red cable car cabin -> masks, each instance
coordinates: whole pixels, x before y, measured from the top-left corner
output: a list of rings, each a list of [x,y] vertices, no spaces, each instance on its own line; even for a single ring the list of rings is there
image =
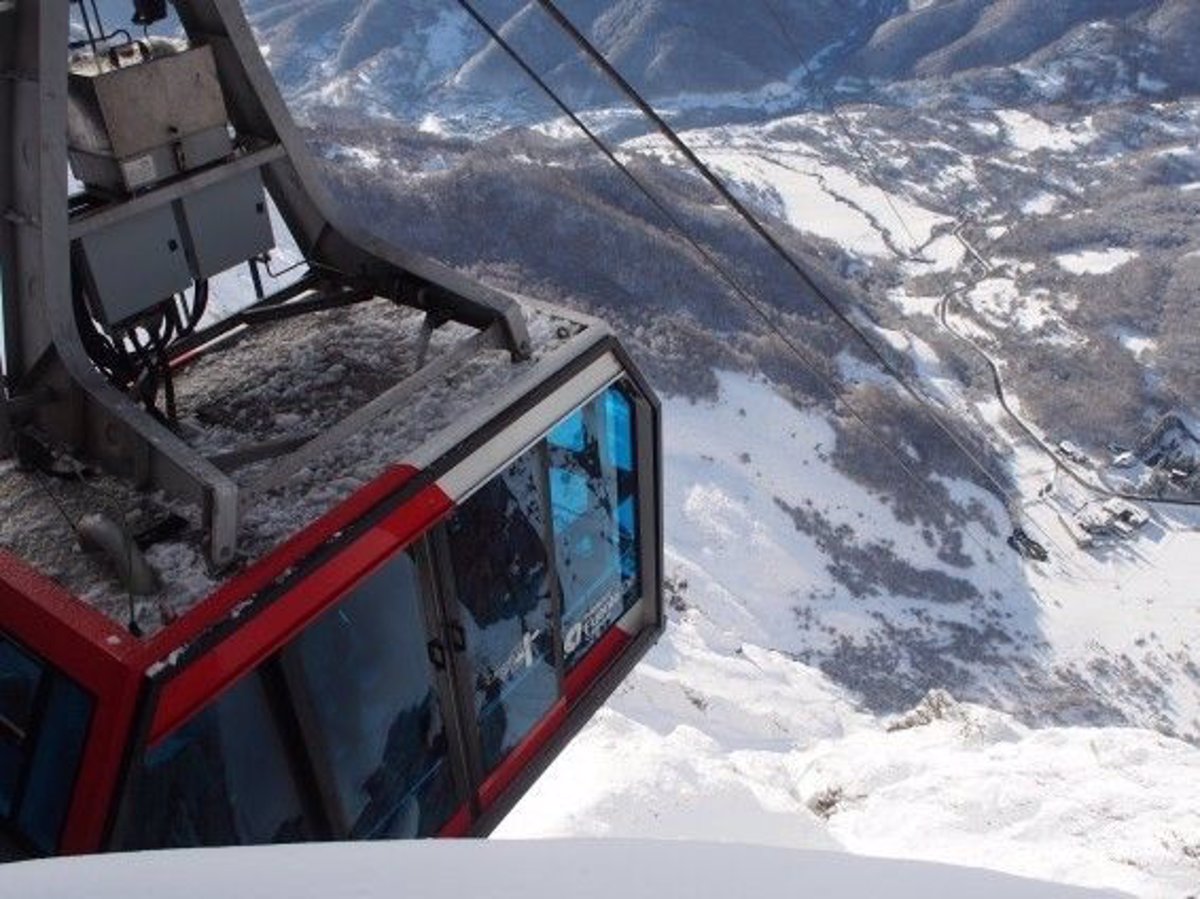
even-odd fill
[[[443,376],[459,398],[472,379],[489,387],[469,408],[442,395],[380,421],[355,450],[343,448],[246,514],[250,546],[264,545],[323,502],[331,508],[228,580],[212,584],[188,533],[159,540],[145,552],[164,580],[159,599],[134,601],[115,587],[105,559],[79,553],[68,518],[125,488],[103,479],[0,471],[0,542],[16,552],[0,551],[0,832],[6,856],[306,840],[485,834],[494,826],[657,637],[661,625],[658,409],[651,393],[601,322],[526,304],[537,346],[530,362],[515,364],[500,350],[469,358]],[[202,410],[225,372],[270,385],[269,366],[322,344],[336,356],[340,329],[359,333],[370,316],[407,314],[386,302],[306,317],[303,333],[280,325],[194,361],[179,375],[180,404]],[[125,626],[130,607],[148,633],[139,639]]]
[[[651,644],[662,627],[659,412],[654,397],[603,323],[488,289],[419,254],[386,244],[348,219],[331,199],[235,0],[174,0],[183,39],[123,41],[99,21],[95,4],[0,2],[0,71],[22,73],[0,89],[0,298],[6,354],[0,392],[0,461],[0,494],[0,857],[121,849],[487,833]],[[289,233],[301,272],[268,294],[260,268],[281,227]],[[236,313],[205,328],[209,285],[248,265]],[[165,4],[136,4],[136,22],[147,27],[167,14]],[[67,161],[82,189],[67,197]]]

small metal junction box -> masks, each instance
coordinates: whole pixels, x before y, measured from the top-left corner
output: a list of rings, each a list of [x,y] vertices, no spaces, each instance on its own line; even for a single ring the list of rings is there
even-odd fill
[[[183,221],[183,233],[194,278],[209,278],[273,249],[275,244],[261,175],[256,171],[250,171],[233,178],[222,181],[183,197],[177,205],[177,217]]]
[[[135,317],[201,279],[210,278],[275,247],[262,176],[253,170],[218,182],[167,204],[144,210],[82,237],[78,242],[79,258],[94,304],[93,311],[106,326],[116,326]]]
[[[83,57],[72,64],[68,94],[68,145],[70,164],[77,178],[91,189],[118,194],[134,193],[166,179],[199,168],[231,154],[233,147],[224,99],[211,49],[206,45],[182,50],[170,41],[138,42],[104,55]]]
[[[182,235],[172,208],[165,205],[83,238],[80,242],[80,251],[89,283],[90,294],[97,300],[94,312],[106,325],[112,326],[134,317],[191,285],[192,279],[185,253]]]

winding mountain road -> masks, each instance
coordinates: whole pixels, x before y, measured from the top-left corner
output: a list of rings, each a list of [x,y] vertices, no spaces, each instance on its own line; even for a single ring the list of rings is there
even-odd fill
[[[1099,497],[1107,499],[1120,499],[1152,505],[1175,507],[1200,507],[1200,499],[1175,498],[1158,496],[1149,496],[1134,492],[1115,490],[1085,477],[1065,460],[1062,455],[1026,422],[1009,404],[999,364],[977,341],[955,328],[949,320],[950,306],[954,299],[976,283],[972,282],[967,285],[953,289],[942,298],[937,307],[938,317],[944,329],[971,348],[987,365],[991,373],[995,395],[1007,415],[1030,440],[1047,455],[1058,469],[1087,491]]]

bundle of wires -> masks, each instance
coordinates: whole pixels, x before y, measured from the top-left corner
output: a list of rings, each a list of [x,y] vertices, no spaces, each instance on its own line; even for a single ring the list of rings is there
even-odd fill
[[[77,325],[87,353],[100,370],[118,387],[134,391],[149,413],[169,424],[177,422],[176,401],[171,369],[170,348],[175,342],[192,334],[203,318],[207,308],[209,293],[208,281],[204,279],[195,282],[190,298],[185,294],[175,294],[135,317],[110,327],[104,325],[93,316],[82,278],[75,277],[75,307]],[[160,385],[163,389],[165,409],[159,410],[158,399]]]

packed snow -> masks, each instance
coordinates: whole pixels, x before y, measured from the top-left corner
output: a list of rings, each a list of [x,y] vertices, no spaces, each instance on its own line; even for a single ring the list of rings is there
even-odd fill
[[[1053,152],[1068,152],[1086,145],[1097,139],[1098,135],[1089,117],[1079,122],[1066,125],[1047,122],[1020,110],[999,110],[994,113],[1004,126],[1010,142],[1019,150],[1030,154],[1044,149]]]
[[[1012,279],[996,277],[982,280],[968,294],[966,302],[970,309],[994,327],[1001,328],[1014,324],[1021,330],[1027,332],[1037,331],[1058,320],[1045,292],[1023,293]]]
[[[1055,211],[1060,202],[1060,198],[1048,192],[1043,192],[1031,198],[1024,203],[1021,208],[1025,214],[1041,216],[1048,215]]]
[[[1136,357],[1140,359],[1154,352],[1158,344],[1157,340],[1151,337],[1134,333],[1129,331],[1124,331],[1118,335],[1119,342]]]
[[[1101,250],[1085,250],[1074,253],[1060,255],[1057,259],[1059,266],[1072,274],[1081,275],[1105,275],[1113,272],[1136,259],[1139,255],[1136,251],[1119,248],[1110,248]]]
[[[138,854],[25,863],[6,868],[0,883],[0,899],[129,899],[133,896],[161,896],[176,899],[335,899],[394,899],[399,896],[474,896],[492,899],[550,899],[566,895],[576,899],[661,899],[672,896],[723,899],[751,888],[771,894],[792,894],[801,883],[805,892],[830,899],[887,895],[893,899],[927,899],[932,896],[969,896],[979,899],[1069,899],[1100,894],[973,870],[808,851],[787,851],[762,847],[615,840],[502,843],[469,841],[327,844]]]
[[[886,257],[911,255],[935,239],[935,230],[952,222],[948,216],[922,207],[900,192],[886,192],[872,180],[874,169],[861,164],[852,170],[834,165],[815,147],[786,136],[791,128],[826,127],[807,115],[776,120],[765,126],[728,126],[684,132],[681,137],[714,171],[761,208],[763,194],[775,198],[779,209],[769,209],[800,231],[833,241],[849,251],[864,257]],[[643,137],[626,142],[627,150],[651,153],[663,159],[675,159],[663,138]]]
[[[1196,803],[1200,748],[1153,731],[1150,711],[1142,728],[1089,728],[1023,723],[1014,715],[934,691],[908,713],[877,714],[801,655],[827,641],[866,639],[881,615],[899,624],[909,604],[895,597],[873,606],[841,594],[819,541],[798,532],[776,502],[805,503],[854,530],[851,542],[894,537],[899,554],[935,569],[941,562],[875,498],[827,462],[836,436],[819,415],[794,409],[761,380],[724,374],[718,402],[668,401],[665,406],[667,558],[675,612],[662,642],[503,824],[497,836],[719,839],[932,860],[997,869],[1061,882],[1124,890],[1139,896],[1184,897],[1200,880],[1200,803]],[[1011,551],[976,528],[964,551],[977,560],[969,578],[999,591],[1001,608],[1035,604],[1005,627],[1020,641],[1025,615],[1040,630],[1038,654],[1047,668],[1145,653],[1151,667],[1200,643],[1200,617],[1180,554],[1200,552],[1195,520],[1164,521],[1158,540],[1137,550],[1154,555],[1152,568],[1122,555],[1097,559],[1059,551],[1069,541],[1048,504],[1026,510],[1038,527],[1058,529],[1051,566],[1027,565],[1017,584],[1010,576]],[[1181,728],[1200,713],[1197,684],[1177,665],[1169,700]],[[1015,460],[1023,491],[1035,495],[1047,475],[1038,455],[1028,452]],[[769,433],[747,431],[747,422],[771,422]],[[1009,701],[1027,712],[1036,700],[1027,695]],[[975,488],[958,485],[956,496],[980,498]],[[984,559],[984,543],[995,550],[995,563]]]

